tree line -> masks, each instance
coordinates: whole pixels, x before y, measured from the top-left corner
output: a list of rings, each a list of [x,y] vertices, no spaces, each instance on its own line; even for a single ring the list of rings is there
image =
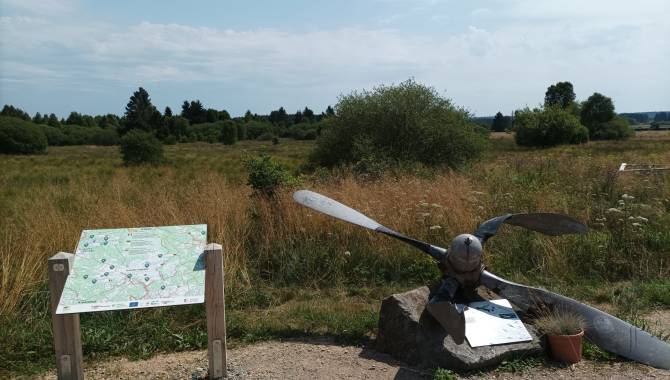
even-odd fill
[[[74,111],[65,118],[59,118],[53,113],[37,113],[32,117],[25,111],[12,105],[5,105],[0,112],[2,131],[0,135],[7,142],[1,144],[3,153],[19,152],[27,148],[9,147],[19,145],[15,140],[28,137],[42,141],[35,135],[44,135],[48,145],[58,146],[67,145],[115,145],[120,143],[121,137],[133,130],[141,130],[151,133],[163,143],[169,144],[200,141],[213,143],[218,142],[233,144],[237,141],[253,139],[278,141],[278,137],[306,140],[315,139],[319,135],[322,123],[328,117],[334,115],[334,109],[329,105],[325,111],[318,114],[308,107],[290,114],[282,107],[266,115],[260,115],[247,110],[243,117],[233,117],[225,110],[220,110],[205,107],[200,100],[184,100],[179,113],[174,113],[170,107],[166,107],[162,113],[154,106],[148,92],[141,87],[131,95],[122,116],[111,114],[91,116]],[[20,130],[15,127],[20,126],[31,131]]]

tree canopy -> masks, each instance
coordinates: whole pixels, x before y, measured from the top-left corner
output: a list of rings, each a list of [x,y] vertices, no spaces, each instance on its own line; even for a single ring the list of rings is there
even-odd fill
[[[574,103],[576,96],[574,92],[573,86],[570,82],[567,81],[563,82],[559,82],[555,84],[548,87],[545,95],[544,106],[547,107],[554,106],[558,106],[564,109],[568,108]]]

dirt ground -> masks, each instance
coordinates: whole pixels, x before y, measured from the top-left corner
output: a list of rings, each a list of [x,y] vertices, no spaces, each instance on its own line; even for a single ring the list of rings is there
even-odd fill
[[[234,349],[228,351],[228,379],[236,379],[385,379],[408,380],[431,379],[433,375],[428,371],[412,368],[387,356],[364,347],[337,345],[326,339],[319,340],[272,342],[266,342]],[[94,363],[86,367],[85,377],[91,379],[206,379],[207,367],[206,350],[158,355],[146,361],[131,361],[120,359]],[[497,370],[477,374],[463,375],[455,378],[480,379],[569,379],[574,380],[613,379],[670,379],[670,371],[657,369],[629,362],[617,362],[608,364],[583,361],[571,367],[551,366],[540,366],[514,373]],[[40,377],[44,379],[52,379],[56,376],[52,372]]]

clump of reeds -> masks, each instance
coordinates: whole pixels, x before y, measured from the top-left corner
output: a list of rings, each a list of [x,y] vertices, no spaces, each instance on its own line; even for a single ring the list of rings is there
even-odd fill
[[[574,335],[579,333],[585,329],[587,325],[586,321],[584,317],[572,311],[566,310],[559,308],[553,308],[555,309],[542,311],[534,321],[536,328],[543,333],[549,335]]]

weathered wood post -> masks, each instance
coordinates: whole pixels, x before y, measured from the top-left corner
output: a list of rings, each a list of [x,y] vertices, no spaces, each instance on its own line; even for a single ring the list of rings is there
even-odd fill
[[[56,363],[58,379],[74,379],[72,380],[84,379],[83,364],[83,357],[81,341],[80,323],[79,314],[56,314],[56,310],[68,275],[72,267],[74,260],[74,255],[70,253],[60,252],[48,259],[48,272],[51,312]]]
[[[226,340],[225,309],[224,286],[224,267],[222,247],[220,244],[210,243],[205,247],[206,263],[205,290],[205,299],[207,319],[208,347],[208,367],[210,379],[215,379],[227,376],[226,359]]]

